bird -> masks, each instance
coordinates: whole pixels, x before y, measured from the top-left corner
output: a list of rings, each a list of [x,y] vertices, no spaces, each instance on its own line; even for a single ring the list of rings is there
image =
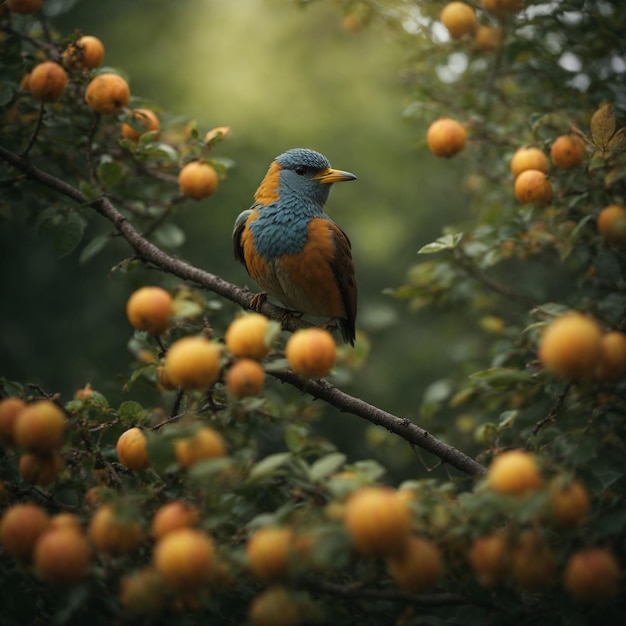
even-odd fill
[[[274,159],[255,193],[253,205],[239,214],[234,224],[233,239],[235,259],[243,264],[249,275],[263,290],[261,297],[270,296],[288,309],[301,314],[329,318],[325,328],[336,321],[345,342],[354,346],[357,308],[357,287],[350,238],[324,211],[332,183],[355,180],[356,176],[350,172],[331,168],[329,160],[317,151],[304,148],[293,148],[281,154]]]

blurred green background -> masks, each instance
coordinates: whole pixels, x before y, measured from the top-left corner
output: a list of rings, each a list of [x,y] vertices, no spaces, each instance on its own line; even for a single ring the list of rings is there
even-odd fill
[[[231,228],[237,214],[248,205],[272,158],[289,147],[311,147],[326,154],[334,166],[354,172],[359,181],[334,187],[327,210],[351,237],[359,287],[358,328],[368,333],[372,350],[368,362],[340,385],[347,391],[390,411],[417,421],[425,388],[450,372],[451,362],[465,359],[471,347],[450,339],[464,315],[408,313],[406,304],[383,294],[384,288],[401,286],[419,248],[439,236],[443,225],[462,219],[469,205],[462,191],[462,163],[436,160],[425,148],[425,129],[402,115],[408,101],[401,78],[408,50],[380,23],[362,29],[346,28],[339,4],[330,2],[295,3],[284,0],[179,0],[122,0],[46,1],[52,22],[61,33],[81,32],[99,37],[106,46],[105,65],[117,67],[128,76],[133,95],[154,102],[170,115],[196,118],[202,133],[215,126],[232,126],[232,136],[219,147],[217,155],[232,158],[236,164],[212,199],[182,204],[176,218],[188,237],[179,254],[192,263],[237,283],[256,288],[232,257]],[[150,271],[128,274],[109,271],[129,250],[119,243],[85,265],[78,265],[78,252],[57,260],[50,243],[29,224],[0,222],[0,238],[4,259],[0,272],[5,296],[0,304],[2,342],[1,371],[8,378],[40,384],[47,392],[62,392],[64,400],[88,381],[114,403],[126,398],[116,377],[127,374],[131,357],[125,346],[132,334],[124,313],[125,300],[136,286],[164,280]],[[362,421],[328,409],[324,423],[336,444],[350,447],[350,457],[371,456]],[[89,235],[107,231],[108,224],[93,222]],[[421,424],[437,432],[437,424]]]

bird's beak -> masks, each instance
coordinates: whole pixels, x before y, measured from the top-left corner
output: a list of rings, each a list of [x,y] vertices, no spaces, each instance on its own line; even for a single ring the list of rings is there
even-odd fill
[[[355,180],[357,177],[353,174],[349,172],[330,168],[326,168],[328,169],[323,170],[311,178],[319,181],[320,183],[327,184],[344,181]]]

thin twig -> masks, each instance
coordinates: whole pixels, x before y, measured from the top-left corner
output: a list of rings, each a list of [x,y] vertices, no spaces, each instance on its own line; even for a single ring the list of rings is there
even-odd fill
[[[27,145],[23,151],[21,156],[26,159],[28,155],[33,146],[42,127],[43,121],[45,114],[45,103],[41,101],[40,106],[39,113],[35,127]]]
[[[532,436],[536,436],[541,428],[548,423],[554,422],[563,405],[567,395],[573,383],[570,380],[566,385],[562,391],[557,397],[556,401],[549,413],[536,423],[531,432]]]

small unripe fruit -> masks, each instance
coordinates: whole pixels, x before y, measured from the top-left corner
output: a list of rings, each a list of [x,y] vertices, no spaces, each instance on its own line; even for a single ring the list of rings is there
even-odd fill
[[[585,145],[582,139],[577,135],[570,134],[560,136],[554,141],[551,147],[550,153],[553,164],[557,169],[564,170],[570,170],[580,166],[583,163],[585,155]]]
[[[63,53],[62,58],[63,63],[68,67],[76,70],[83,69],[93,69],[99,66],[102,62],[105,52],[103,44],[97,37],[86,35],[79,38],[75,43],[70,45]]]
[[[98,508],[91,519],[88,529],[88,535],[96,550],[102,554],[109,556],[118,556],[130,553],[138,548],[143,539],[143,533],[139,521],[128,519],[126,515],[118,513],[112,505],[104,504]]]
[[[15,397],[9,397],[0,401],[0,442],[11,447],[15,444],[14,431],[16,421],[19,414],[26,406],[25,402],[19,398]]]
[[[407,539],[403,547],[387,559],[387,566],[389,573],[398,586],[406,591],[421,592],[429,589],[436,585],[443,572],[443,564],[439,550],[433,542],[421,537],[412,536]]]
[[[208,427],[201,427],[192,437],[176,440],[174,445],[176,458],[180,466],[184,468],[188,468],[200,461],[220,458],[226,456],[226,445],[221,435],[216,431]]]
[[[6,5],[9,10],[14,13],[21,14],[31,14],[41,10],[43,4],[43,0],[7,0]]]
[[[212,539],[205,533],[201,531],[187,528],[183,528],[170,533],[157,542],[153,552],[153,563],[156,570],[163,578],[169,586],[175,589],[184,589],[197,587],[208,581],[211,576],[215,562],[215,549]]]
[[[246,545],[246,552],[250,569],[255,576],[261,580],[266,581],[279,580],[285,578],[288,568],[291,545],[293,537],[292,531],[288,528],[267,527],[257,530],[248,541]]]
[[[626,207],[622,205],[613,204],[602,209],[599,214],[597,220],[597,227],[599,232],[609,244],[620,246],[626,246]]]
[[[150,460],[148,456],[146,436],[140,428],[134,427],[121,434],[116,445],[116,451],[119,462],[128,468],[134,470],[141,470],[150,467]]]
[[[545,173],[539,170],[529,169],[520,173],[515,180],[514,190],[517,200],[523,204],[540,204],[549,202],[552,198],[552,185]]]
[[[381,487],[364,487],[359,489],[350,496],[346,503],[344,511],[344,524],[356,547],[363,555],[373,555],[386,556],[398,551],[404,546],[411,529],[411,513],[406,501],[393,490]]]
[[[68,528],[60,528],[47,530],[39,539],[35,547],[33,559],[37,573],[43,581],[56,585],[78,582],[87,576],[91,559],[91,552],[87,540],[81,532]]]
[[[575,312],[571,312],[563,315],[554,320],[546,329],[542,335],[538,352],[539,358],[544,366],[559,376],[575,379],[579,379],[592,377],[596,372],[602,356],[602,329],[595,320],[585,315]]]
[[[489,468],[487,476],[488,483],[493,490],[499,493],[519,495],[539,488],[543,482],[542,478],[533,455],[521,450],[511,450],[502,453],[495,458]]]
[[[462,124],[455,120],[443,117],[433,122],[429,127],[427,133],[427,144],[432,153],[439,157],[450,157],[458,153],[464,148],[466,141],[466,131]]]
[[[138,330],[147,332],[153,335],[157,335],[166,331],[170,326],[173,313],[172,297],[166,290],[155,286],[147,286],[136,290],[129,298],[126,308],[127,317],[132,326]]]
[[[263,367],[256,360],[243,358],[237,361],[230,366],[226,375],[226,388],[232,395],[238,398],[248,397],[257,395],[263,390],[265,374]]]
[[[550,547],[536,531],[526,531],[519,538],[512,551],[511,572],[514,579],[521,588],[528,591],[535,591],[546,588],[552,583],[555,569],[555,560],[554,555]]]
[[[549,168],[548,160],[544,152],[538,148],[534,147],[521,147],[516,150],[511,160],[510,169],[515,178],[524,171],[529,170],[535,170],[543,172],[547,172]]]
[[[85,94],[85,99],[89,107],[96,112],[103,115],[107,115],[119,113],[128,103],[130,98],[130,90],[127,82],[121,77],[116,74],[110,73],[105,73],[94,77],[88,85]]]
[[[57,451],[53,451],[48,453],[42,454],[25,453],[20,456],[19,465],[19,473],[24,481],[45,487],[53,483],[58,477],[64,466],[64,461],[61,455]]]
[[[454,1],[447,4],[443,9],[440,17],[441,21],[453,38],[460,38],[466,35],[472,34],[475,30],[477,25],[477,21],[474,9],[466,3]]]
[[[618,380],[626,375],[626,334],[616,331],[606,333],[602,338],[601,343],[602,350],[597,374],[599,379],[604,380]]]
[[[480,584],[487,587],[493,586],[501,582],[510,569],[510,559],[507,535],[503,532],[499,532],[477,538],[473,543],[470,553],[470,562]]]
[[[567,481],[561,478],[556,478],[550,484],[550,507],[551,519],[556,525],[569,527],[581,524],[585,519],[589,510],[589,495],[583,484],[578,481]]]
[[[231,322],[226,332],[225,337],[226,346],[235,357],[250,358],[258,360],[262,360],[268,355],[271,348],[271,342],[267,332],[270,328],[270,320],[263,315],[256,313],[250,313],[238,317]]]
[[[303,623],[304,613],[303,608],[287,589],[281,586],[273,586],[263,591],[256,596],[250,605],[249,614],[249,621],[252,626],[299,626]]]
[[[219,178],[215,169],[210,164],[198,161],[192,161],[183,167],[179,174],[178,181],[181,192],[184,196],[197,200],[203,199],[212,195],[216,192],[219,182]]]
[[[308,328],[295,331],[286,343],[285,354],[291,368],[295,373],[308,378],[320,378],[329,374],[335,364],[336,356],[336,346],[335,341],[329,332],[320,328]]]
[[[32,504],[17,504],[8,508],[4,513],[0,522],[0,543],[8,555],[16,559],[25,561],[30,559],[37,540],[49,526],[49,515],[41,508]]]
[[[158,138],[160,130],[160,122],[155,112],[151,110],[143,108],[139,108],[132,112],[132,117],[141,128],[141,130],[139,130],[124,121],[121,127],[121,133],[124,138],[137,142],[144,133],[152,131],[157,131],[154,139]]]
[[[571,555],[565,567],[563,578],[564,587],[577,599],[584,602],[597,602],[614,595],[618,592],[622,573],[615,557],[610,550],[602,548],[586,548]]]
[[[31,73],[28,82],[28,89],[34,97],[43,102],[51,102],[58,99],[64,92],[68,83],[68,78],[66,72],[58,63],[51,61],[46,61],[36,66]]]
[[[221,367],[221,348],[218,344],[200,336],[182,338],[170,346],[165,359],[165,365],[169,379],[176,385],[188,389],[201,389],[211,387],[218,378]]]
[[[67,419],[62,410],[53,402],[46,400],[41,400],[28,405],[20,412],[14,426],[14,434],[17,445],[34,452],[43,453],[49,452],[59,447],[63,444]]]
[[[199,511],[195,508],[180,500],[177,500],[166,504],[160,507],[156,512],[152,520],[151,531],[154,538],[158,540],[173,531],[194,526],[199,522],[200,518]]]

